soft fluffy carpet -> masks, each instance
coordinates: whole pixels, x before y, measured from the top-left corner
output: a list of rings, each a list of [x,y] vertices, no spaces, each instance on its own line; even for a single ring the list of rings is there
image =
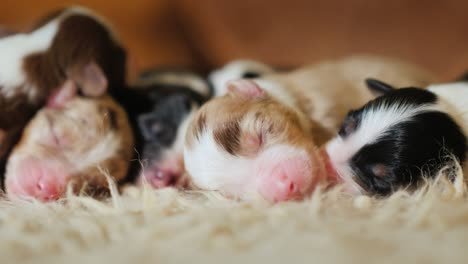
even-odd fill
[[[468,201],[463,188],[463,180],[459,179],[454,186],[442,180],[430,185],[411,195],[405,192],[399,192],[387,199],[376,199],[365,197],[350,198],[336,190],[328,192],[319,191],[306,201],[269,205],[260,201],[251,203],[230,201],[215,193],[197,192],[180,192],[170,189],[154,191],[145,188],[127,187],[121,195],[114,195],[108,201],[99,201],[86,197],[71,196],[59,202],[46,204],[36,202],[0,201],[0,263],[217,263],[468,263]]]

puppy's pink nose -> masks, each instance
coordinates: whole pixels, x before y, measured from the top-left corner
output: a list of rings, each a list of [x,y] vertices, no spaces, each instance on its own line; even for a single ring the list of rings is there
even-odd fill
[[[157,189],[166,187],[174,185],[177,180],[181,176],[174,172],[170,170],[166,170],[158,167],[153,167],[153,168],[146,170],[143,175],[146,182],[150,184],[153,188]]]
[[[24,161],[15,174],[15,178],[8,178],[6,181],[8,195],[21,198],[31,197],[45,202],[48,201],[53,201],[62,197],[65,192],[67,182],[70,177],[66,175],[66,170],[59,165],[61,164],[52,164],[32,159],[30,160]]]
[[[301,194],[300,190],[300,186],[304,184],[303,176],[295,173],[286,171],[285,169],[280,168],[273,172],[272,172],[269,179],[265,179],[260,187],[260,194],[265,198],[270,201],[275,202],[287,201],[292,199],[299,198]]]
[[[310,178],[310,170],[308,162],[300,159],[289,159],[272,166],[265,166],[266,170],[262,172],[262,176],[260,177],[259,188],[260,194],[266,199],[272,202],[278,202],[303,198],[306,193],[311,187],[311,181],[307,179]]]
[[[155,189],[167,187],[172,186],[180,186],[181,183],[180,180],[183,179],[184,169],[184,165],[183,160],[181,155],[174,155],[167,158],[158,162],[157,164],[153,164],[146,168],[143,173],[140,177],[140,180],[144,179],[148,183]]]
[[[33,188],[28,188],[27,191],[30,195],[42,201],[53,201],[58,199],[64,194],[65,190],[65,186],[64,186],[55,179],[57,178],[53,176],[51,177],[40,177]]]

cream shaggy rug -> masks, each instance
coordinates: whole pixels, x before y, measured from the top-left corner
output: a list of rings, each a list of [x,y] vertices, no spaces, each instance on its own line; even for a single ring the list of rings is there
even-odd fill
[[[348,197],[335,190],[326,193],[319,191],[307,201],[269,205],[260,201],[251,203],[230,201],[215,193],[191,192],[184,193],[169,189],[155,191],[145,188],[127,187],[121,195],[114,195],[108,201],[99,201],[86,197],[70,196],[62,201],[55,203],[43,204],[36,202],[0,201],[0,263],[226,263],[439,263],[468,263],[468,199],[464,192],[462,179],[452,186],[442,180],[414,194],[399,192],[384,201],[363,196],[355,198]]]

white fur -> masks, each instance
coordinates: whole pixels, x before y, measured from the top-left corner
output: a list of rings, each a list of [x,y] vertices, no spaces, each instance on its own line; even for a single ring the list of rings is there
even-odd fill
[[[23,59],[30,54],[47,50],[50,46],[55,35],[58,29],[58,21],[55,20],[50,22],[41,28],[29,34],[18,34],[7,37],[0,40],[0,85],[2,88],[1,93],[7,98],[15,95],[18,91],[17,88],[26,83],[26,77],[23,70]],[[25,91],[35,90],[29,87],[24,87]]]
[[[219,190],[228,194],[237,193],[245,187],[244,185],[249,182],[248,178],[253,174],[253,161],[248,159],[231,155],[225,151],[215,142],[211,131],[207,131],[201,135],[198,143],[196,141],[192,149],[184,148],[184,158],[186,170],[190,175],[195,185],[206,190]]]
[[[345,138],[337,137],[328,143],[326,147],[331,162],[340,176],[346,183],[351,184],[353,191],[360,192],[360,187],[352,181],[353,173],[349,165],[349,160],[361,149],[366,145],[371,144],[387,133],[393,132],[390,128],[396,124],[410,120],[414,116],[425,112],[439,110],[436,106],[429,104],[422,105],[417,107],[405,104],[395,104],[388,107],[382,106],[376,109],[373,109],[365,113],[357,130]]]
[[[440,100],[442,100],[441,104],[445,107],[446,112],[450,114],[455,120],[463,129],[465,135],[468,135],[468,82],[458,82],[454,83],[431,85],[427,88],[436,94]]]
[[[235,80],[242,78],[242,75],[248,71],[252,71],[262,73],[262,74],[275,72],[272,68],[262,63],[256,61],[250,60],[235,60],[222,67],[222,68],[211,73],[208,78],[213,85],[214,89],[214,96],[221,96],[227,93],[226,83],[230,81]]]
[[[254,158],[249,158],[231,155],[215,142],[211,131],[207,131],[200,136],[199,141],[195,142],[193,148],[184,148],[184,157],[185,167],[195,185],[200,188],[206,190],[217,190],[229,196],[245,199],[249,199],[254,197],[258,197],[258,186],[260,178],[255,174],[262,172],[265,168],[261,166],[275,166],[278,162],[288,160],[288,158],[295,158],[308,157],[307,152],[303,149],[292,147],[293,146],[279,144],[263,151]],[[309,186],[311,179],[306,179],[308,182],[302,186],[306,190]]]

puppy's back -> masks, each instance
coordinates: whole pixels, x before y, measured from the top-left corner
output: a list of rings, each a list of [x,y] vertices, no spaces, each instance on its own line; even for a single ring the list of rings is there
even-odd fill
[[[429,84],[434,82],[438,79],[431,73],[413,64],[395,59],[375,56],[362,55],[347,57],[340,60],[328,61],[304,67],[289,73],[278,73],[266,75],[264,78],[280,84],[286,88],[294,97],[299,107],[313,120],[323,125],[329,134],[316,142],[320,144],[327,140],[337,132],[342,121],[349,110],[359,107],[375,97],[365,85],[365,78],[375,78],[385,80],[398,87],[406,87],[410,86],[425,87]]]

